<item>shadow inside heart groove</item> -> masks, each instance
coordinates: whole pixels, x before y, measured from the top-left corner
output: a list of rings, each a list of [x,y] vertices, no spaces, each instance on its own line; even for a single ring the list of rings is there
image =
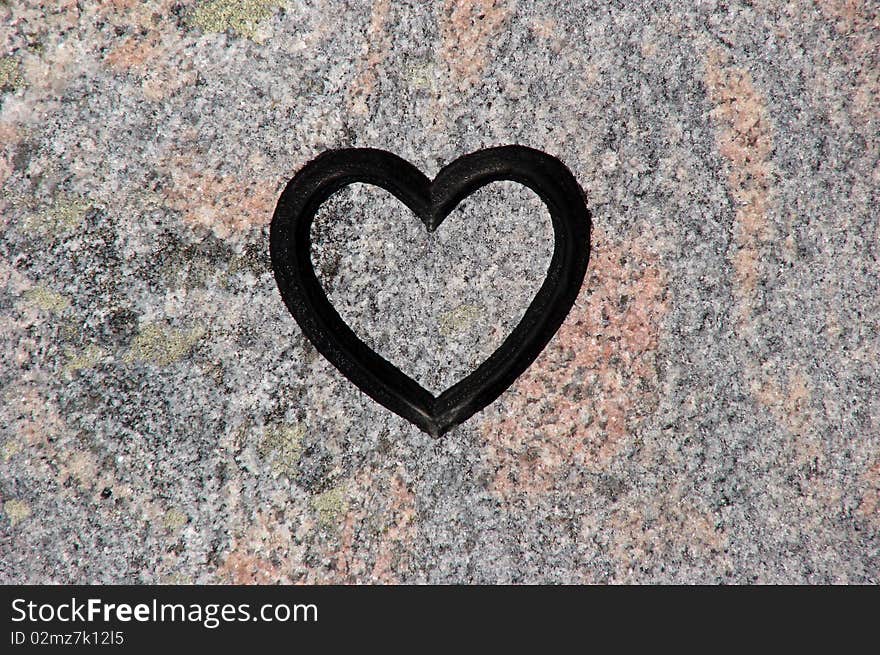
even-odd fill
[[[343,149],[325,152],[302,168],[287,185],[277,204],[270,228],[269,248],[275,278],[283,300],[305,335],[323,356],[367,395],[433,436],[439,436],[471,417],[502,394],[535,360],[559,328],[575,302],[589,263],[591,222],[584,193],[570,171],[558,159],[534,149],[515,145],[484,149],[459,158],[443,167],[432,181],[410,163],[389,152],[365,148]],[[312,263],[312,226],[318,209],[339,190],[358,182],[383,187],[417,215],[429,232],[435,232],[460,202],[489,184],[504,180],[520,183],[535,192],[549,211],[554,235],[553,255],[540,288],[520,320],[495,351],[472,372],[436,396],[358,337],[333,306],[318,279]]]
[[[360,339],[436,396],[471,372],[493,352],[518,323],[543,282],[552,253],[553,231],[547,209],[534,192],[514,182],[496,182],[480,189],[461,202],[436,232],[429,233],[416,215],[384,189],[365,184],[354,184],[338,191],[317,211],[312,228],[312,260],[319,280],[334,308]]]

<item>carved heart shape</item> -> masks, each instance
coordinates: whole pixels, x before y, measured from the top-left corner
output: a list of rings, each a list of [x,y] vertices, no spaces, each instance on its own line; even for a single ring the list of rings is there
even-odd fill
[[[570,171],[556,158],[524,146],[512,145],[481,150],[457,159],[440,170],[432,182],[410,163],[391,153],[374,149],[344,149],[327,151],[303,167],[288,184],[278,202],[270,227],[270,254],[275,277],[284,302],[308,339],[326,359],[368,396],[436,438],[493,402],[530,366],[558,330],[573,305],[582,284],[589,260],[591,223],[583,192]],[[332,306],[318,280],[311,259],[311,226],[318,207],[340,188],[358,182],[379,186],[395,196],[420,218],[430,232],[434,232],[461,200],[485,185],[499,180],[513,180],[533,190],[548,207],[554,231],[554,249],[546,278],[517,326],[498,348],[476,370],[436,397],[373,350],[357,337]]]

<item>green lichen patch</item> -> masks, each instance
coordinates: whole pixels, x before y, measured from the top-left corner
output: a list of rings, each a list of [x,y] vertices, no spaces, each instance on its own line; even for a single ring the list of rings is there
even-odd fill
[[[82,197],[64,195],[56,197],[52,205],[42,211],[38,211],[25,218],[24,226],[27,231],[42,236],[57,237],[76,228],[82,223],[87,212],[91,207],[90,203]]]
[[[165,529],[171,532],[178,532],[186,525],[189,519],[185,513],[176,508],[170,508],[165,514],[163,518],[163,525]]]
[[[7,441],[0,450],[4,462],[8,462],[13,457],[22,451],[22,446],[20,442],[14,441]]]
[[[106,355],[105,351],[99,347],[93,344],[89,344],[81,351],[76,351],[72,349],[67,349],[67,362],[64,369],[65,373],[70,374],[83,369],[91,368],[98,364]]]
[[[10,56],[0,58],[0,91],[14,91],[25,87],[25,82],[22,74],[20,61],[17,58]]]
[[[321,527],[326,528],[331,528],[337,526],[342,516],[347,513],[349,506],[344,487],[336,487],[325,492],[313,498],[312,503],[313,509],[317,512],[318,522]]]
[[[9,500],[4,503],[4,512],[8,519],[12,527],[13,527],[25,520],[31,515],[31,508],[26,502],[19,500]]]
[[[59,314],[70,306],[70,301],[68,297],[60,293],[55,292],[44,286],[35,286],[24,293],[25,299],[43,310],[55,314]]]
[[[135,338],[128,353],[125,357],[126,363],[139,362],[146,362],[161,366],[169,365],[185,357],[199,340],[205,335],[206,331],[203,325],[199,324],[188,330],[179,330],[171,328],[161,323],[153,322],[142,327],[139,333]]]
[[[417,62],[407,67],[407,70],[409,82],[413,87],[424,90],[429,90],[433,88],[434,82],[434,65],[429,62]]]
[[[482,314],[479,308],[473,305],[463,304],[454,309],[439,316],[439,331],[443,336],[448,338],[467,330],[480,318]]]
[[[272,16],[278,8],[284,4],[282,0],[210,0],[199,3],[191,15],[190,24],[206,32],[223,32],[230,30],[242,36],[253,39],[257,36],[259,24]]]
[[[273,472],[277,475],[285,475],[290,476],[294,474],[302,453],[302,441],[305,434],[305,429],[303,425],[274,424],[265,427],[263,437],[258,448],[258,452],[265,460],[269,461]]]

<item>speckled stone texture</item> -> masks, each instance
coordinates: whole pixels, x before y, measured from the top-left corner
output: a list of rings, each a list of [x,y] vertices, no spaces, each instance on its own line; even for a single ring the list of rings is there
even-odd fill
[[[879,582],[880,569],[880,26],[876,1],[606,2],[463,0],[430,3],[269,0],[0,1],[0,582],[732,582]],[[593,254],[581,296],[557,336],[529,371],[495,403],[438,442],[361,395],[307,344],[280,299],[268,261],[268,223],[282,187],[298,168],[328,147],[369,146],[392,150],[433,176],[445,162],[482,147],[510,143],[533,146],[561,158],[583,184],[594,219]],[[363,184],[338,193],[317,216],[314,257],[320,276],[344,317],[385,356],[434,390],[446,387],[494,349],[521,315],[545,272],[553,239],[546,211],[530,190],[500,182],[472,196],[433,237],[391,196]]]

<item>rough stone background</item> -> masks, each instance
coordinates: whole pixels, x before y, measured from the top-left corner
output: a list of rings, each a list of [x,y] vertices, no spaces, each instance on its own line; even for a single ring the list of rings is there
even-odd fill
[[[880,170],[880,21],[872,0],[677,2],[394,1],[172,0],[0,1],[0,582],[879,582],[880,578]],[[555,154],[571,168],[588,194],[594,220],[593,255],[581,297],[559,334],[534,366],[497,402],[437,442],[361,395],[307,344],[281,301],[267,262],[267,226],[282,186],[299,167],[326,148],[359,145],[392,149],[432,175],[447,161],[483,146],[520,142]],[[459,377],[498,344],[538,288],[549,257],[550,220],[531,192],[504,182],[469,198],[434,238],[385,193],[360,185],[340,193],[318,216],[314,258],[342,314],[386,356],[436,390]]]

